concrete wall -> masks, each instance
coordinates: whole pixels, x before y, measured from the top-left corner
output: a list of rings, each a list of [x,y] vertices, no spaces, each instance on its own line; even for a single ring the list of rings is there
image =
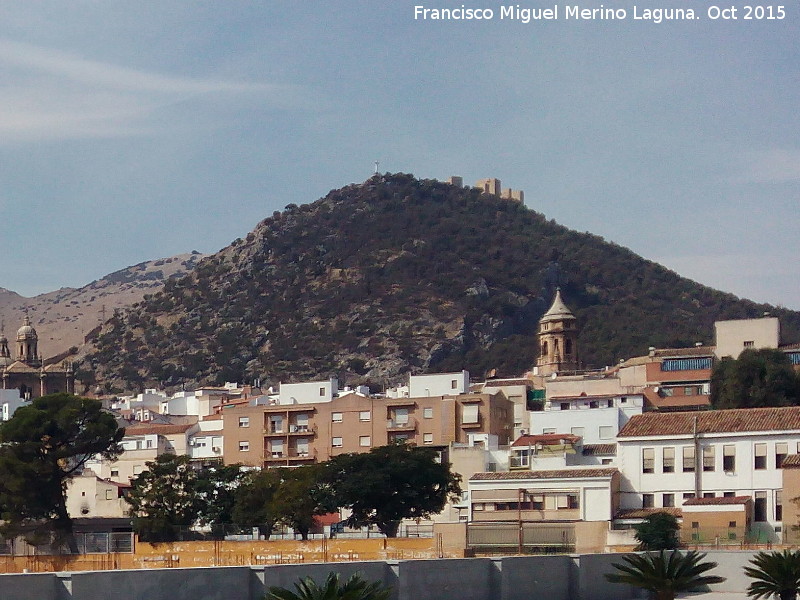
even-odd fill
[[[519,557],[361,562],[235,567],[152,569],[62,573],[0,575],[0,599],[13,600],[261,600],[269,586],[292,587],[302,577],[310,576],[321,584],[331,571],[339,572],[344,579],[357,572],[370,581],[380,581],[393,588],[392,600],[415,600],[421,598],[434,598],[438,600],[528,600],[532,598],[546,598],[550,600],[632,600],[645,597],[639,590],[627,586],[606,582],[604,575],[613,571],[612,563],[621,561],[621,554],[595,554]],[[741,592],[749,585],[743,570],[755,553],[747,551],[709,552],[707,559],[719,563],[713,574],[727,577],[727,581],[710,587],[715,592]]]

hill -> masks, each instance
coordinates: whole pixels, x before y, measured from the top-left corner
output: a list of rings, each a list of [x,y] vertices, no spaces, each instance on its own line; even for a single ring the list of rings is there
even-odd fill
[[[259,378],[268,382],[325,377],[335,373],[349,381],[384,385],[407,373],[467,368],[476,375],[495,367],[503,374],[521,373],[536,361],[536,325],[559,285],[581,328],[579,351],[585,366],[600,366],[647,351],[648,346],[676,346],[711,341],[713,320],[759,316],[766,310],[781,318],[785,337],[800,340],[800,313],[754,303],[702,286],[597,236],[572,231],[515,202],[405,174],[383,175],[335,191],[307,206],[290,205],[261,222],[247,237],[204,259],[187,278],[167,280],[164,288],[127,312],[115,315],[95,338],[84,368],[116,387],[208,383]]]
[[[39,351],[47,358],[62,356],[69,353],[70,348],[78,349],[84,342],[85,336],[95,329],[116,310],[122,310],[142,300],[145,294],[159,290],[168,278],[185,276],[203,256],[198,253],[191,253],[145,262],[119,270],[80,288],[65,288],[28,298],[0,287],[0,311],[5,327],[5,332],[11,341],[26,312],[30,315],[39,336]]]

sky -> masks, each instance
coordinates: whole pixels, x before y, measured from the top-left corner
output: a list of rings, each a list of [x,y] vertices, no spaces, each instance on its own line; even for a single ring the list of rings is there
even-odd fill
[[[520,8],[559,8],[559,20],[501,20],[501,2],[463,2],[464,8],[495,11],[491,20],[415,20],[415,8],[460,9],[462,2],[250,0],[101,2],[88,0],[20,2],[5,0],[0,5],[0,286],[29,296],[63,287],[78,287],[128,265],[190,251],[215,252],[247,233],[262,219],[292,203],[310,203],[333,189],[370,177],[377,159],[380,170],[443,180],[459,174],[468,184],[489,176],[525,193],[525,205],[571,228],[592,232],[702,283],[758,301],[800,309],[800,262],[795,258],[800,209],[800,10],[795,2],[784,7],[784,19],[745,19],[745,4],[725,3],[737,7],[736,19],[709,19],[709,0],[666,0],[654,6],[695,11],[696,19],[655,22],[634,18],[634,0],[605,4],[626,11],[626,19],[565,19],[568,2],[519,3]]]

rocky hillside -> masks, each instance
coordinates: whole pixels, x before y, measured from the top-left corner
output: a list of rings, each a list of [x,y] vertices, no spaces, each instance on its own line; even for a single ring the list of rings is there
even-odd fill
[[[66,288],[29,298],[24,297],[14,292],[0,288],[0,313],[4,322],[6,335],[11,340],[22,322],[26,309],[39,336],[39,351],[47,358],[63,355],[71,348],[79,348],[84,342],[85,336],[100,326],[103,320],[111,317],[115,310],[124,309],[142,300],[147,293],[153,293],[161,289],[168,278],[185,276],[203,256],[198,253],[192,253],[141,263],[115,272],[80,288]]]
[[[600,366],[647,351],[648,346],[688,345],[711,340],[714,319],[760,316],[766,309],[781,317],[786,338],[800,339],[800,313],[757,304],[699,285],[598,237],[574,232],[515,202],[398,173],[333,191],[313,204],[287,207],[261,222],[252,233],[202,261],[188,277],[169,280],[163,289],[129,311],[112,318],[97,336],[84,368],[116,388],[260,379],[270,382],[338,375],[349,383],[387,384],[405,373],[467,368],[476,375],[495,367],[502,374],[516,374],[530,367],[536,359],[535,325],[560,285],[582,328],[578,347],[585,366]]]

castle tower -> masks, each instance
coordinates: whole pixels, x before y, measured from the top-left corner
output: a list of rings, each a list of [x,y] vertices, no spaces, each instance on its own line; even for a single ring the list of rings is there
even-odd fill
[[[26,314],[24,321],[23,326],[18,329],[17,336],[17,360],[24,363],[29,366],[36,367],[41,366],[41,360],[38,354],[38,334],[31,324],[30,319]]]
[[[555,297],[551,307],[539,321],[539,333],[540,353],[537,361],[538,373],[542,375],[577,370],[578,366],[576,318],[569,308],[563,302],[559,288],[557,288]]]

